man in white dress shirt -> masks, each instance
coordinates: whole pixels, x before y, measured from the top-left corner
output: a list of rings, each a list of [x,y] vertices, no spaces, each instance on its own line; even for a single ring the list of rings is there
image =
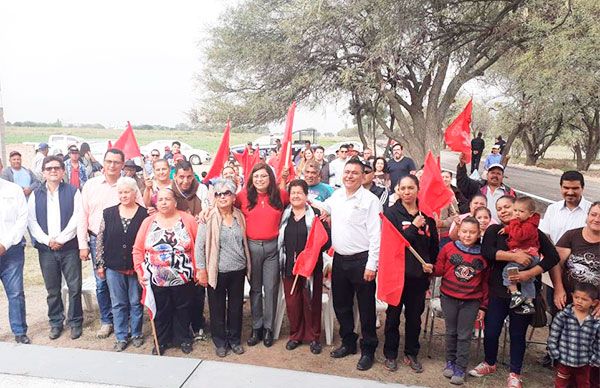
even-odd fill
[[[29,198],[28,203],[29,210],[28,221],[30,232],[36,241],[35,246],[38,250],[40,266],[47,292],[48,315],[50,327],[49,339],[55,340],[61,335],[65,318],[63,301],[61,295],[62,277],[64,277],[68,288],[69,299],[67,321],[71,329],[71,339],[76,339],[81,336],[83,319],[81,296],[82,280],[82,266],[79,254],[77,236],[77,223],[81,215],[81,196],[78,189],[71,185],[63,182],[65,171],[65,165],[62,158],[54,156],[45,157],[42,163],[42,169],[46,183],[32,192]]]
[[[337,158],[329,163],[329,172],[330,176],[329,180],[329,184],[336,189],[342,187],[343,183],[343,173],[346,162],[348,159],[348,145],[341,145],[337,152]]]
[[[374,194],[362,187],[364,176],[364,165],[357,159],[350,159],[344,166],[342,178],[343,188],[334,192],[323,204],[325,212],[331,215],[332,237],[332,246],[335,251],[333,260],[332,279],[333,307],[340,325],[341,346],[330,353],[332,358],[339,358],[356,353],[358,336],[354,331],[353,307],[355,295],[358,302],[362,338],[360,342],[361,348],[361,357],[357,365],[358,370],[369,370],[374,362],[374,354],[377,347],[375,295],[376,291],[375,278],[378,266],[381,231],[379,212],[383,211],[379,200]]]
[[[27,336],[26,310],[23,282],[24,252],[25,242],[23,237],[27,227],[27,216],[28,212],[26,200],[22,187],[4,179],[0,179],[0,234],[0,277],[8,299],[9,322],[17,343],[27,344],[32,343]]]
[[[551,237],[552,243],[556,244],[562,235],[569,230],[585,226],[586,219],[592,202],[587,200],[583,197],[583,193],[585,184],[583,175],[577,171],[565,171],[560,178],[560,188],[563,199],[548,206],[544,216],[538,228]]]

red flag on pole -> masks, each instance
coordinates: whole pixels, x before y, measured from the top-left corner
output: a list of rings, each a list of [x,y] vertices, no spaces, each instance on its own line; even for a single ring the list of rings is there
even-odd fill
[[[121,150],[125,155],[125,159],[128,160],[136,157],[141,156],[140,148],[134,134],[133,129],[129,121],[128,120],[126,129],[119,138],[111,147]]]
[[[445,141],[446,143],[452,151],[461,152],[465,154],[467,164],[471,161],[470,127],[472,119],[472,98],[468,103],[465,108],[447,128],[445,132]]]
[[[304,250],[296,257],[296,261],[293,268],[293,275],[299,275],[307,278],[311,276],[319,257],[320,252],[322,248],[328,240],[328,236],[324,227],[319,217],[315,217],[310,231],[308,236]]]
[[[225,164],[229,158],[230,149],[229,145],[230,141],[230,122],[228,119],[222,138],[220,145],[216,153],[212,164],[210,169],[207,174],[203,180],[205,184],[211,179],[220,176],[222,171]]]
[[[109,139],[108,141],[107,150],[110,149],[112,149],[113,148],[112,143]]]
[[[381,243],[379,257],[377,288],[377,299],[394,306],[399,305],[403,290],[405,279],[405,248],[410,244],[386,217],[380,212],[380,217],[382,220]]]
[[[292,160],[292,130],[295,110],[296,108],[296,101],[294,101],[288,111],[283,139],[281,143],[282,145],[280,158],[276,170],[277,181],[281,180],[282,172],[287,169],[289,171],[288,182],[294,178],[295,174],[294,166]]]
[[[450,188],[446,186],[441,176],[441,170],[430,150],[426,157],[422,176],[420,182],[420,187],[418,195],[419,209],[429,217],[433,217],[434,212],[439,216],[441,209],[450,204],[454,196],[454,194]]]

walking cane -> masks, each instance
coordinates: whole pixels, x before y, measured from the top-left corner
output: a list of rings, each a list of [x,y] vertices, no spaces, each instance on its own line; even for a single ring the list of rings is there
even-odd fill
[[[155,326],[154,319],[150,319],[150,320],[152,331],[154,342],[157,354],[160,356],[163,354],[161,352],[160,349],[157,334]]]

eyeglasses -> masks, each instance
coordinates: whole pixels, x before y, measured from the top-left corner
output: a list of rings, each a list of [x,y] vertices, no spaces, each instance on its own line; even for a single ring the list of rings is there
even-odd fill
[[[151,154],[152,157],[158,157],[161,155],[157,154]]]
[[[62,169],[62,167],[58,166],[49,166],[44,168],[44,171],[58,171]]]
[[[228,190],[224,192],[215,192],[214,194],[215,198],[224,197],[228,197],[232,195],[233,193],[229,190]]]

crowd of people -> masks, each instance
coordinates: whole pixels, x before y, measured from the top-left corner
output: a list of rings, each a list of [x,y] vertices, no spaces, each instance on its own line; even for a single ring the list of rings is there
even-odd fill
[[[441,375],[460,386],[467,376],[480,377],[495,373],[500,335],[507,319],[510,339],[510,370],[507,387],[520,387],[528,326],[536,314],[545,314],[541,300],[546,299],[553,318],[548,336],[548,356],[554,364],[556,386],[598,387],[600,355],[600,203],[584,199],[585,177],[577,171],[565,171],[558,182],[563,199],[549,206],[541,219],[533,199],[519,196],[503,182],[507,162],[502,157],[503,144],[495,144],[485,162],[485,181],[468,175],[464,154],[460,158],[453,185],[454,172],[442,171],[443,182],[455,194],[450,204],[432,217],[425,214],[418,199],[422,172],[399,144],[391,145],[391,158],[376,157],[370,148],[360,153],[351,145],[341,145],[332,161],[326,160],[323,147],[307,144],[295,157],[295,180],[286,169],[278,178],[275,168],[281,149],[264,156],[243,176],[242,169],[233,159],[223,167],[221,176],[203,183],[174,143],[164,154],[154,149],[141,165],[126,159],[122,151],[109,148],[102,162],[95,161],[88,147],[69,146],[68,155],[48,155],[48,144],[39,144],[31,170],[21,166],[21,153],[12,151],[0,179],[0,276],[7,294],[10,326],[17,343],[28,344],[23,276],[24,250],[26,230],[37,252],[47,294],[50,339],[60,338],[66,324],[74,341],[82,335],[82,261],[91,260],[100,314],[99,339],[115,334],[115,351],[143,346],[143,302],[151,292],[156,307],[152,319],[156,335],[153,355],[175,346],[190,354],[195,340],[205,340],[209,330],[218,357],[245,353],[242,340],[244,285],[248,278],[252,331],[245,345],[271,347],[274,342],[279,290],[281,284],[290,326],[286,349],[291,351],[306,343],[315,356],[321,353],[321,297],[325,277],[329,277],[341,343],[329,355],[337,359],[361,352],[356,368],[362,371],[372,368],[379,341],[377,332],[376,287],[380,245],[400,243],[381,240],[381,213],[410,244],[405,253],[404,286],[399,305],[387,305],[383,335],[384,368],[397,371],[400,348],[400,316],[404,315],[403,363],[419,374],[425,369],[419,358],[422,318],[433,277],[440,277],[441,304],[446,324],[446,363]],[[293,268],[318,220],[322,221],[327,235],[311,277],[294,279]],[[474,325],[484,323],[484,360],[469,370],[469,349]],[[471,172],[478,170],[484,146],[480,135],[474,140]],[[541,298],[541,274],[550,274],[553,295]],[[68,289],[68,312],[61,297],[62,277]],[[359,313],[360,333],[355,332],[355,303]],[[207,297],[210,326],[203,313]]]

